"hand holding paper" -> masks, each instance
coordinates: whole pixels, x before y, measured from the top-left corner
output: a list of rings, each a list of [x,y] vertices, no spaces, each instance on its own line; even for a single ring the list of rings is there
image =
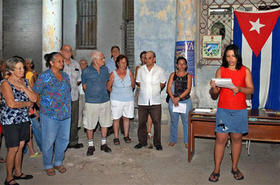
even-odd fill
[[[212,78],[212,81],[214,81],[216,85],[216,86],[221,87],[232,89],[236,88],[232,82],[233,81],[229,78]]]

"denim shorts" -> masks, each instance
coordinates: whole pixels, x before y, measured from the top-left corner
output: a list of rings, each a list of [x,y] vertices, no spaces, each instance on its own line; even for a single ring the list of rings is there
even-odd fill
[[[248,133],[248,114],[247,109],[237,110],[233,110],[221,108],[218,108],[216,115],[216,132],[221,133],[239,133],[243,134]]]

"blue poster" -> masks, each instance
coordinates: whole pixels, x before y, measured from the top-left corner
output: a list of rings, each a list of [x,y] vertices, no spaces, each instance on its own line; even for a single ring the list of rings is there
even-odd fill
[[[178,41],[176,42],[175,53],[175,64],[176,64],[176,59],[180,56],[182,56],[186,58],[188,62],[188,68],[187,72],[191,74],[193,78],[193,86],[195,86],[195,41]]]

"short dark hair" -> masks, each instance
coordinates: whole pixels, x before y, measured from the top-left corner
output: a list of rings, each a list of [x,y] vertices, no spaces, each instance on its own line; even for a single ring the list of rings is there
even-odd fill
[[[186,67],[185,71],[187,71],[188,67],[187,60],[185,57],[181,56],[179,56],[176,61],[176,64],[178,64],[179,60],[184,60],[186,65]]]
[[[119,68],[119,64],[120,60],[124,59],[125,57],[127,64],[127,68],[129,65],[128,59],[124,54],[123,56],[122,54],[118,56],[116,60],[116,68],[118,69]]]
[[[220,66],[227,68],[229,67],[228,61],[226,59],[226,55],[227,51],[232,50],[233,50],[235,56],[237,60],[237,63],[235,68],[238,70],[241,69],[242,65],[243,67],[242,60],[242,59],[240,51],[237,45],[233,44],[229,45],[228,45],[225,50],[224,53],[222,61],[222,65]]]
[[[142,51],[140,54],[140,58],[142,58],[142,54],[143,55],[147,53],[146,51]]]
[[[111,51],[112,53],[113,49],[117,48],[119,50],[120,52],[120,50],[119,46],[115,45],[111,47]]]
[[[58,52],[51,52],[53,53],[46,54],[45,53],[44,58],[46,62],[46,67],[50,68],[51,66],[50,61],[54,61],[54,58],[58,55],[62,55]]]

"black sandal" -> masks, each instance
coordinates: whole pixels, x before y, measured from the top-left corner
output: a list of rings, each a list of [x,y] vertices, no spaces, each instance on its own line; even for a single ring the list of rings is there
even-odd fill
[[[219,180],[220,174],[221,173],[218,173],[212,172],[211,175],[210,175],[208,180],[211,182],[217,182]]]
[[[115,145],[120,145],[120,141],[119,138],[115,138],[114,137],[113,142]]]
[[[16,181],[13,179],[9,180],[11,181],[6,181],[5,179],[4,185],[20,185],[16,182],[15,184],[9,184],[13,181]]]
[[[125,143],[131,143],[131,138],[130,140],[129,136],[125,137],[124,138]]]
[[[244,178],[243,174],[241,173],[239,169],[238,168],[235,172],[232,168],[231,172],[233,175],[234,179],[239,180],[243,180]]]

